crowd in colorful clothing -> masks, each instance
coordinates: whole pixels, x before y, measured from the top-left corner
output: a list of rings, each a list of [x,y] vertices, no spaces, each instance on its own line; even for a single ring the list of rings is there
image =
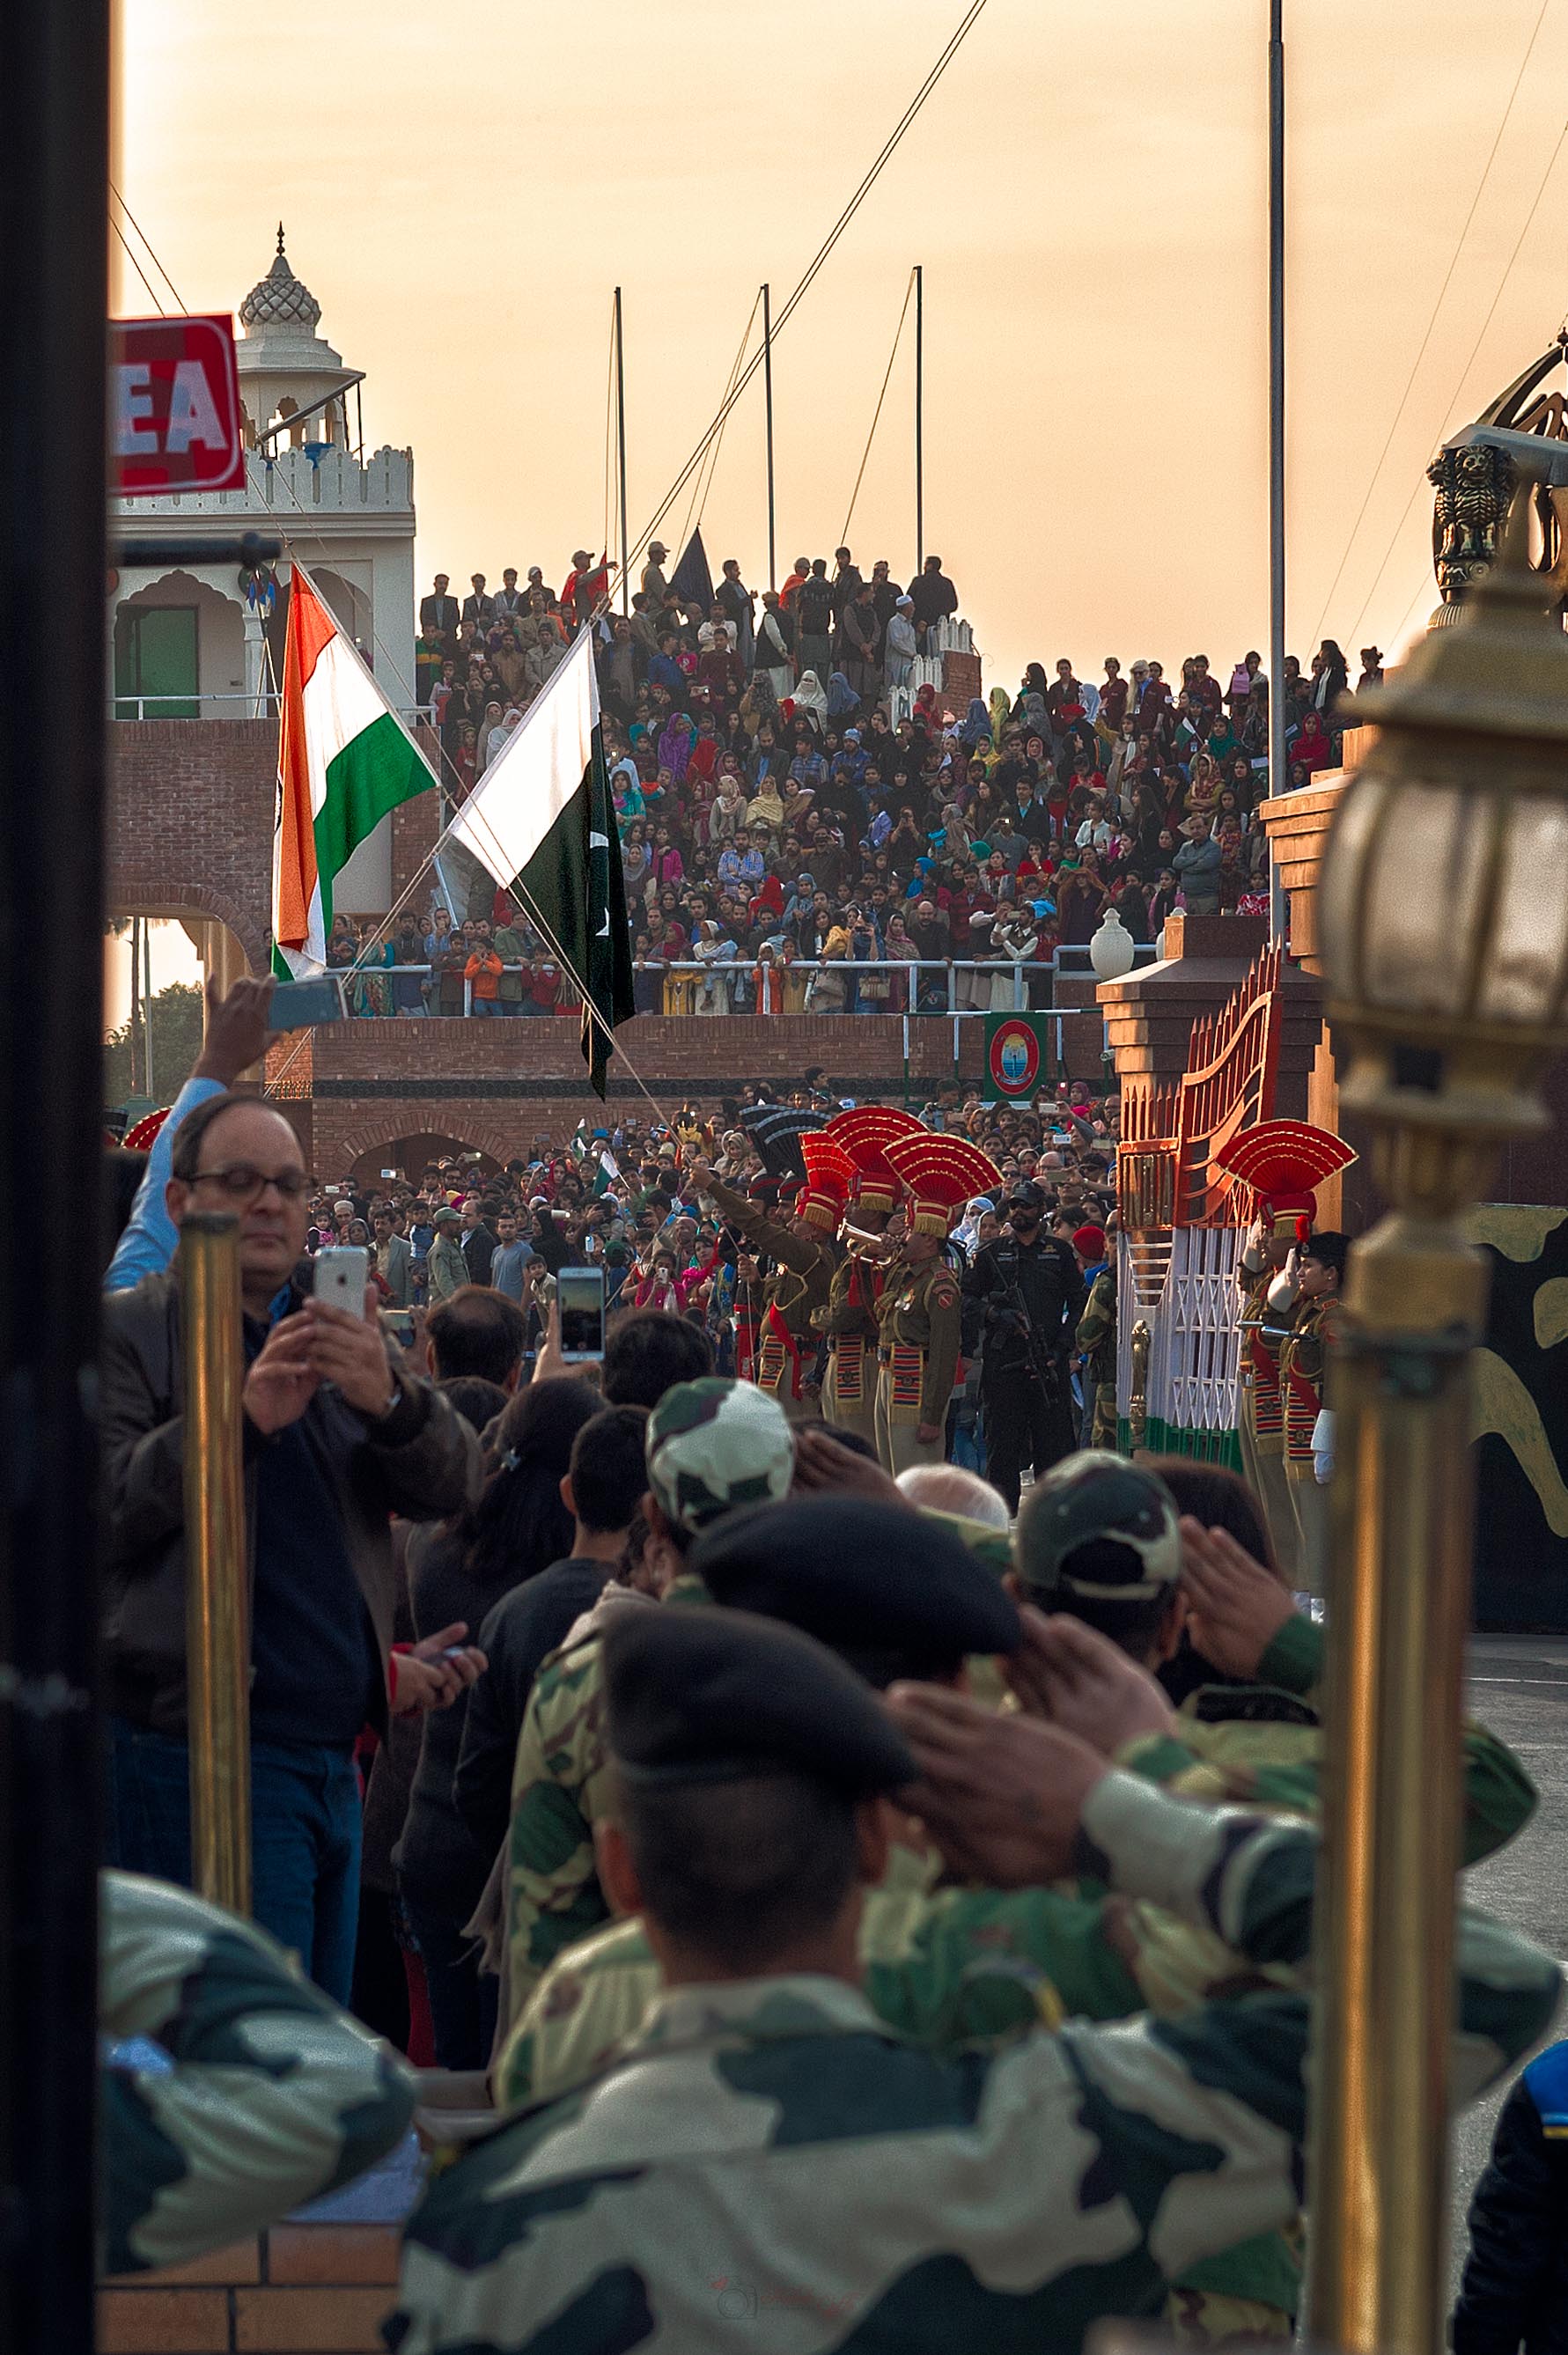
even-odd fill
[[[1269,681],[1251,650],[1221,678],[1200,653],[1168,678],[1160,660],[1107,657],[1095,682],[1066,659],[1029,665],[1016,692],[953,699],[943,687],[944,651],[966,634],[955,586],[933,556],[904,590],[880,559],[864,578],[850,551],[795,562],[781,590],[756,596],[731,559],[716,589],[663,570],[667,550],[654,541],[628,614],[611,613],[606,566],[580,549],[559,595],[534,567],[523,587],[510,568],[495,592],[479,573],[461,604],[441,574],[421,607],[418,693],[438,735],[450,798],[461,803],[505,746],[581,625],[596,631],[607,762],[620,837],[640,1011],[893,1013],[1049,1005],[1057,948],[1083,948],[1112,911],[1136,942],[1156,941],[1169,912],[1266,911],[1269,848],[1256,812],[1268,789]],[[353,969],[357,1012],[514,1016],[576,1009],[571,983],[511,898],[447,872],[424,906],[389,926],[341,924],[328,960]],[[1285,659],[1286,754],[1293,790],[1338,762],[1347,662],[1328,639],[1307,667]],[[1381,676],[1379,649],[1362,649],[1360,687]]]

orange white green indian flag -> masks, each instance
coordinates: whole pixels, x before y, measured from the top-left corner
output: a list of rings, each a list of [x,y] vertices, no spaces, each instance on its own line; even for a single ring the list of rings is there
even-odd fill
[[[333,884],[353,851],[395,806],[436,784],[436,777],[411,734],[298,562],[293,568],[281,711],[278,805],[272,873],[273,968],[281,977],[303,977],[323,970],[333,914]]]

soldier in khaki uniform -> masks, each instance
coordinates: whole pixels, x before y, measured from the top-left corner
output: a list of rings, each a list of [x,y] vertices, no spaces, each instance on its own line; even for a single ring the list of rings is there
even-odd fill
[[[1290,1333],[1279,1355],[1285,1416],[1285,1476],[1298,1539],[1297,1590],[1315,1595],[1326,1594],[1328,1565],[1328,1487],[1317,1480],[1313,1433],[1325,1401],[1327,1363],[1338,1311],[1338,1298],[1349,1245],[1342,1232],[1315,1232],[1291,1257],[1277,1286],[1295,1282],[1296,1300]]]
[[[1285,1463],[1285,1413],[1279,1359],[1296,1304],[1296,1286],[1283,1275],[1292,1246],[1306,1241],[1317,1210],[1316,1187],[1356,1160],[1355,1154],[1330,1132],[1306,1122],[1271,1119],[1239,1132],[1215,1156],[1219,1167],[1251,1188],[1257,1214],[1244,1239],[1236,1273],[1241,1298],[1238,1384],[1238,1433],[1245,1478],[1263,1508],[1277,1567],[1294,1590],[1304,1591],[1312,1583],[1302,1559],[1299,1522],[1292,1503]]]
[[[893,1137],[924,1133],[913,1116],[892,1107],[859,1106],[837,1114],[816,1137],[802,1138],[809,1171],[830,1148],[843,1155],[852,1198],[841,1232],[846,1252],[834,1274],[827,1306],[814,1315],[815,1327],[827,1337],[828,1363],[823,1389],[824,1416],[833,1426],[853,1430],[876,1445],[875,1410],[880,1299],[884,1286],[888,1252],[880,1242],[901,1189],[883,1149]]]
[[[807,1187],[798,1189],[788,1222],[713,1177],[708,1188],[723,1217],[775,1265],[762,1287],[763,1305],[757,1333],[755,1380],[758,1387],[778,1400],[793,1421],[814,1418],[816,1401],[806,1396],[816,1337],[812,1329],[813,1313],[827,1305],[837,1254],[833,1239],[844,1207],[837,1196]]]
[[[959,1361],[963,1303],[957,1277],[943,1249],[951,1226],[969,1198],[1001,1183],[994,1165],[965,1139],[927,1133],[891,1140],[886,1156],[906,1189],[908,1232],[900,1266],[890,1270],[879,1305],[880,1328],[875,1434],[880,1461],[894,1476],[915,1465],[944,1461],[946,1412]]]
[[[1088,1289],[1087,1302],[1076,1327],[1075,1342],[1081,1359],[1083,1401],[1081,1435],[1084,1448],[1115,1450],[1117,1444],[1117,1302],[1115,1273],[1106,1258],[1107,1240],[1104,1228],[1087,1223],[1072,1234],[1072,1247]]]

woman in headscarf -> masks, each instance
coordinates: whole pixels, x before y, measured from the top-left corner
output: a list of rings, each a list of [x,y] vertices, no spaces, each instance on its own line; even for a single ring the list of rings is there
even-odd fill
[[[983,741],[989,739],[991,731],[990,719],[985,702],[977,697],[969,701],[965,715],[955,732],[959,742],[971,753],[976,751]]]
[[[795,689],[793,717],[797,723],[805,719],[820,733],[827,721],[828,698],[814,670],[806,670],[802,675]]]
[[[916,725],[928,730],[934,730],[939,724],[940,717],[936,688],[928,682],[916,690],[912,710],[912,718]]]
[[[697,937],[693,944],[693,956],[705,969],[698,983],[693,1011],[699,1016],[722,1016],[730,1011],[730,994],[727,979],[720,968],[724,963],[732,963],[736,954],[735,942],[723,937],[716,922],[705,920],[697,926]]]
[[[861,698],[852,687],[842,670],[836,670],[830,674],[826,700],[827,716],[829,720],[843,722],[852,717],[860,708]]]
[[[661,769],[668,769],[677,783],[685,778],[696,731],[685,712],[673,712],[664,726],[658,741],[658,762]]]
[[[989,714],[989,731],[991,738],[993,757],[998,759],[1011,721],[1011,705],[1006,690],[998,687],[992,689],[988,699]]]

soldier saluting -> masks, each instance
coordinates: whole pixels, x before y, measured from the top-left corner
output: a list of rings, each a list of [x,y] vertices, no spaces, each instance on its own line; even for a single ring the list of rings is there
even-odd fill
[[[1083,1279],[1072,1249],[1044,1231],[1045,1191],[1032,1180],[1019,1180],[1007,1195],[1008,1234],[978,1251],[965,1280],[964,1338],[968,1348],[982,1347],[981,1394],[987,1437],[987,1476],[1017,1512],[1026,1453],[1037,1476],[1073,1450],[1075,1444],[1066,1356],[1085,1303]]]
[[[814,1312],[826,1305],[837,1255],[833,1239],[845,1206],[840,1196],[824,1185],[801,1187],[795,1194],[792,1218],[772,1216],[761,1204],[711,1177],[707,1188],[725,1219],[759,1252],[768,1254],[775,1265],[762,1285],[763,1305],[757,1330],[755,1380],[757,1386],[778,1400],[793,1421],[807,1417],[813,1405],[805,1396],[816,1340],[811,1327]]]
[[[944,1248],[951,1227],[970,1197],[999,1183],[999,1175],[987,1156],[965,1139],[925,1133],[892,1139],[886,1147],[887,1158],[907,1190],[907,1233],[900,1264],[889,1272],[879,1305],[880,1328],[876,1430],[880,1460],[895,1476],[914,1465],[944,1460],[946,1411],[956,1375],[962,1339],[962,1299],[959,1282]]]
[[[867,1105],[840,1112],[820,1133],[802,1138],[802,1150],[811,1173],[835,1151],[844,1156],[851,1197],[841,1232],[846,1250],[832,1278],[827,1305],[813,1314],[814,1327],[827,1337],[828,1362],[823,1388],[824,1415],[834,1427],[856,1431],[874,1445],[880,1304],[887,1278],[888,1247],[883,1241],[901,1191],[900,1179],[886,1158],[886,1146],[896,1137],[925,1134],[920,1122],[898,1108]]]

